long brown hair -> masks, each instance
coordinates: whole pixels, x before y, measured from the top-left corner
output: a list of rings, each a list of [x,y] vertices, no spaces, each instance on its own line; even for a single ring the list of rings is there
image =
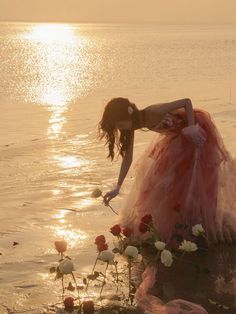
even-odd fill
[[[116,144],[119,153],[123,158],[126,153],[130,144],[132,132],[139,127],[139,111],[135,104],[132,103],[126,98],[117,97],[119,98],[114,98],[109,101],[106,106],[104,110],[102,118],[99,124],[99,138],[101,139],[105,138],[108,146],[109,153],[107,157],[112,159],[113,161],[114,157],[114,148]],[[123,130],[119,131],[115,126],[116,122],[124,120],[132,120],[132,130]]]

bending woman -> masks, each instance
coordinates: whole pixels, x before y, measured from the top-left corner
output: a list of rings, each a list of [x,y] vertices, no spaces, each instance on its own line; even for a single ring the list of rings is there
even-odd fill
[[[191,100],[187,98],[165,103],[151,105],[142,110],[140,110],[126,98],[114,98],[106,105],[100,125],[100,137],[106,139],[109,151],[108,157],[113,159],[115,145],[122,158],[122,162],[116,187],[105,195],[104,200],[106,205],[117,195],[132,163],[133,157],[134,134],[137,129],[147,128],[162,135],[155,137],[153,141],[137,162],[135,180],[131,189],[119,214],[119,223],[124,227],[129,226],[133,231],[134,235],[138,240],[142,240],[144,236],[139,227],[141,218],[146,214],[151,214],[156,228],[164,241],[171,241],[177,223],[185,223],[189,228],[197,224],[202,224],[207,236],[210,241],[233,241],[235,236],[236,222],[236,207],[234,199],[236,188],[236,162],[225,148],[220,135],[208,112],[198,109],[193,109]]]

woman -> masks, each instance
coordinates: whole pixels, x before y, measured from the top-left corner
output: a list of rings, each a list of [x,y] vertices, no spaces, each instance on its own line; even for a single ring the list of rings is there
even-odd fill
[[[114,147],[117,146],[119,153],[123,158],[116,187],[105,195],[104,201],[107,206],[111,199],[118,195],[122,184],[129,170],[133,157],[134,134],[135,130],[145,128],[161,134],[161,136],[156,137],[137,163],[135,181],[123,207],[119,214],[119,223],[123,226],[128,226],[133,229],[134,234],[137,239],[143,239],[144,235],[139,227],[141,218],[146,214],[151,214],[156,228],[164,241],[172,241],[177,223],[185,223],[189,229],[194,225],[201,224],[205,230],[208,239],[212,241],[234,241],[236,225],[235,220],[236,207],[234,199],[236,188],[236,163],[225,148],[222,140],[209,114],[203,110],[193,109],[191,99],[182,99],[171,102],[151,105],[142,110],[138,110],[136,106],[127,99],[123,98],[114,98],[106,105],[100,125],[100,137],[105,138],[109,149],[108,157],[114,159]]]

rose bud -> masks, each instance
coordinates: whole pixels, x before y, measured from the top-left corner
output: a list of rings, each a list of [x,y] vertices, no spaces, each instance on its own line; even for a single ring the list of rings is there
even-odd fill
[[[101,190],[97,188],[98,189],[96,189],[92,192],[91,197],[96,198],[100,197],[102,195],[102,191]]]
[[[72,311],[74,307],[74,298],[70,297],[66,297],[64,300],[64,302],[65,310],[70,311]]]
[[[144,216],[143,216],[141,220],[142,223],[146,224],[150,224],[152,221],[152,215],[148,214]]]
[[[105,243],[106,241],[106,240],[104,235],[100,235],[95,238],[95,242],[93,242],[97,245],[100,243]]]
[[[141,222],[139,226],[139,231],[142,233],[146,233],[148,230],[148,225],[145,223]]]
[[[125,237],[127,237],[127,238],[131,236],[132,232],[132,231],[129,227],[125,227],[122,232]]]
[[[82,305],[83,311],[84,314],[93,314],[94,312],[94,305],[93,301],[89,300],[90,301],[84,301]]]
[[[62,241],[55,241],[54,243],[55,247],[59,254],[60,253],[64,253],[67,249],[67,242],[64,240],[60,240]]]
[[[104,243],[100,242],[102,243],[98,243],[97,245],[97,249],[99,253],[100,252],[104,251],[108,249],[108,244]]]
[[[116,236],[120,235],[121,231],[121,226],[120,228],[119,224],[118,224],[114,225],[114,226],[110,228],[110,232],[115,236]]]

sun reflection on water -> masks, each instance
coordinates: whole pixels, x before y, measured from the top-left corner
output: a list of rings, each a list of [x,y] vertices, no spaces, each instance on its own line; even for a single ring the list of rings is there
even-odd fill
[[[79,229],[75,229],[71,228],[71,225],[66,225],[60,226],[62,225],[58,226],[51,226],[51,228],[53,231],[56,237],[59,238],[63,239],[68,242],[69,246],[72,248],[82,244],[88,237],[87,233]]]
[[[64,24],[56,24],[52,23],[54,24],[44,24],[34,25],[32,29],[29,33],[25,35],[25,38],[38,41],[45,41],[49,42],[56,41],[62,41],[60,42],[70,41],[74,36],[74,32],[72,27],[68,25]]]
[[[82,76],[86,74],[90,65],[89,61],[90,55],[85,52],[85,47],[88,45],[89,39],[81,34],[78,28],[68,24],[55,24],[37,24],[32,26],[24,35],[24,39],[29,40],[32,47],[31,54],[34,57],[30,64],[32,71],[36,76],[29,89],[28,96],[30,101],[33,101],[48,108],[51,114],[47,134],[50,139],[57,139],[63,131],[63,127],[66,122],[65,114],[71,102],[84,93],[86,88]]]
[[[89,161],[84,159],[81,159],[75,156],[54,156],[54,159],[59,162],[62,167],[64,168],[68,168],[79,167],[84,166],[89,164]]]

